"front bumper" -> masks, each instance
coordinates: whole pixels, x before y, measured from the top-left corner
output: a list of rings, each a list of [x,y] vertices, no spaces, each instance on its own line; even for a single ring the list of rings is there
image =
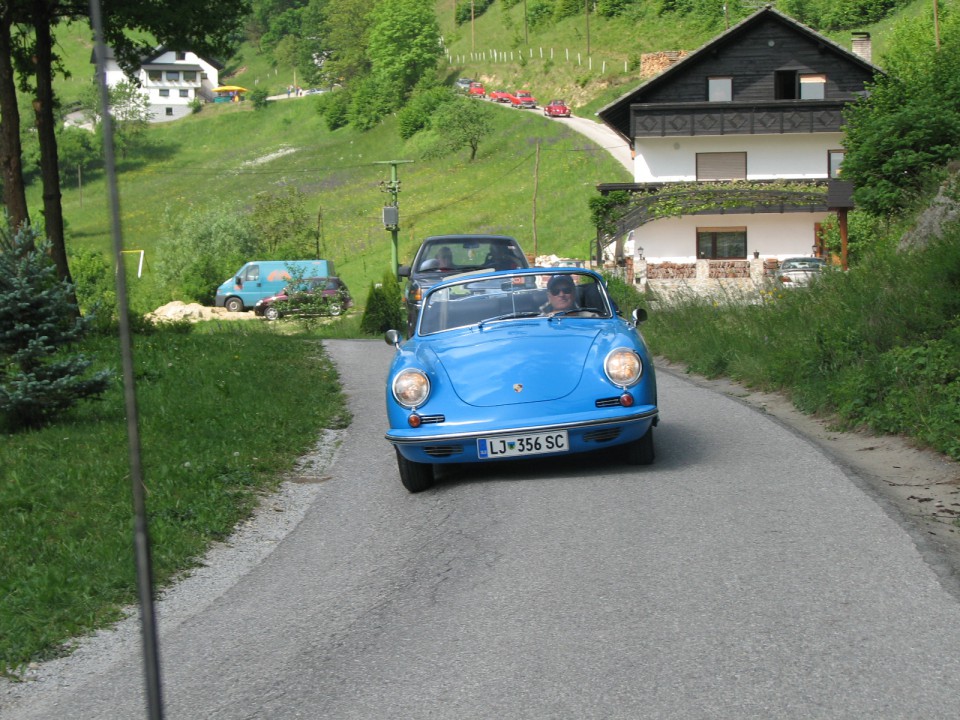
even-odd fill
[[[639,439],[660,420],[657,406],[638,406],[628,415],[559,423],[529,425],[463,432],[443,432],[429,433],[429,427],[425,426],[415,429],[392,429],[386,433],[385,438],[394,445],[403,456],[410,461],[431,464],[487,462],[479,458],[477,439],[513,436],[522,433],[535,433],[564,430],[568,433],[569,450],[565,452],[539,454],[535,457],[586,452],[622,445]]]

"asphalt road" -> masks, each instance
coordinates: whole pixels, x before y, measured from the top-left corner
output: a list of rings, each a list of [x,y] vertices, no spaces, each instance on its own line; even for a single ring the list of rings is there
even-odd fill
[[[355,420],[296,527],[238,581],[196,611],[170,620],[160,606],[161,652],[167,717],[184,719],[391,718],[832,718],[940,718],[950,716],[960,694],[960,603],[954,587],[925,562],[923,540],[811,443],[752,407],[662,371],[656,465],[637,469],[596,457],[485,466],[450,475],[433,490],[413,497],[401,487],[384,433],[383,382],[392,349],[379,341],[330,341],[326,344],[339,368]],[[38,684],[0,714],[3,720],[145,718],[138,649],[131,643],[104,661],[78,664],[72,672]]]

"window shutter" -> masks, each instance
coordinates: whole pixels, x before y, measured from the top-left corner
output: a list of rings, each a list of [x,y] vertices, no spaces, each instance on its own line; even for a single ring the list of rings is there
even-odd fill
[[[746,152],[737,152],[735,153],[697,153],[697,181],[738,180],[746,180]]]

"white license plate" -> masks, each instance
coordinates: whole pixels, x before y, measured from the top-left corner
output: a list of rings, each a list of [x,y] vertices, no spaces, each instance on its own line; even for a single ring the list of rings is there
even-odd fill
[[[481,438],[477,440],[478,459],[493,459],[505,457],[517,457],[548,453],[565,452],[569,449],[567,431],[548,432]]]

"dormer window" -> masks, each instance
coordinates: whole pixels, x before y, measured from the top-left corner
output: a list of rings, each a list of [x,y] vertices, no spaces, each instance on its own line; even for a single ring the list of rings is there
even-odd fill
[[[732,77],[726,76],[708,77],[708,87],[707,89],[709,102],[728,102],[732,101]]]

